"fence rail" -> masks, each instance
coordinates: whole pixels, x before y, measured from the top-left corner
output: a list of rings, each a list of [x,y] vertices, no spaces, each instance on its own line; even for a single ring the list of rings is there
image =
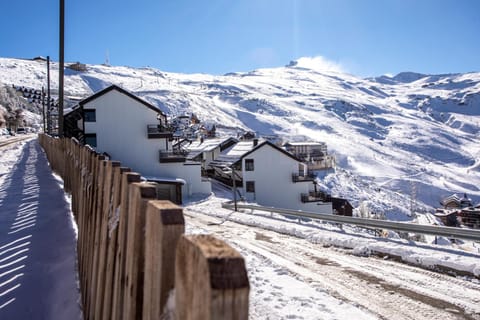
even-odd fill
[[[271,212],[293,216],[308,218],[345,224],[349,224],[358,226],[406,232],[439,236],[444,236],[449,238],[471,240],[476,241],[480,241],[480,230],[465,229],[461,228],[439,226],[421,225],[409,223],[380,220],[369,219],[353,217],[334,215],[320,214],[318,213],[268,207],[237,203],[237,208],[250,209]],[[222,204],[222,207],[228,209],[234,209],[234,204],[230,202]]]
[[[168,201],[158,200],[155,185],[151,183],[141,183],[139,174],[133,172],[116,161],[105,160],[103,156],[71,139],[60,139],[41,134],[38,139],[46,153],[52,169],[63,178],[65,191],[72,195],[72,210],[78,226],[78,237],[77,246],[79,277],[85,319],[160,319],[167,315],[171,319],[248,319],[249,283],[243,257],[223,241],[207,235],[184,235],[185,227],[183,209]],[[168,310],[166,301],[174,291],[175,310]]]

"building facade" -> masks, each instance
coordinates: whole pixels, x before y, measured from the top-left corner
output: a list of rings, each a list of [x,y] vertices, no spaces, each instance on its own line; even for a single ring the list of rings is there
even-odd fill
[[[81,101],[75,113],[82,115],[77,121],[77,126],[82,129],[84,142],[95,148],[98,153],[105,153],[112,159],[120,161],[124,165],[146,177],[150,177],[156,180],[167,180],[176,179],[183,181],[182,192],[183,196],[189,196],[195,193],[202,193],[209,194],[211,190],[210,183],[201,177],[201,164],[197,162],[187,161],[186,155],[179,150],[174,149],[172,144],[173,134],[169,129],[166,115],[156,107],[125,90],[116,86],[110,86]]]
[[[308,173],[306,165],[301,162],[289,153],[270,142],[266,141],[257,145],[250,151],[242,155],[238,161],[233,164],[241,171],[242,181],[242,192],[245,199],[259,204],[265,206],[313,212],[324,214],[332,214],[332,203],[324,200],[323,194],[315,190],[315,177]]]

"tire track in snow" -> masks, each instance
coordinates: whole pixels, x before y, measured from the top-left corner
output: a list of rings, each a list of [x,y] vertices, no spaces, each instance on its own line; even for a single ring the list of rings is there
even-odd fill
[[[263,261],[269,261],[295,278],[327,292],[331,295],[370,312],[380,318],[389,319],[430,319],[438,317],[445,319],[480,319],[480,311],[474,293],[479,291],[480,285],[399,263],[375,258],[366,258],[350,255],[347,250],[325,248],[320,245],[311,244],[304,240],[253,227],[246,227],[229,221],[221,227],[207,226],[214,218],[200,214],[196,210],[192,213],[187,207],[186,212],[188,224],[215,234],[230,243],[244,254],[263,257]],[[438,278],[442,279],[437,285]],[[465,294],[460,294],[463,289]]]

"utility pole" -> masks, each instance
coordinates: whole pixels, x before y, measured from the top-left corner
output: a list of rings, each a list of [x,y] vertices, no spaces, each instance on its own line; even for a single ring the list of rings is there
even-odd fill
[[[46,126],[45,125],[45,89],[42,85],[42,111],[43,127],[43,133],[45,133]]]
[[[47,56],[47,121],[46,119],[47,125],[47,133],[50,134],[51,134],[51,127],[50,110],[51,104],[50,85],[50,58],[51,57]]]
[[[410,208],[411,216],[415,218],[416,204],[417,190],[415,182],[412,180],[410,181],[411,187],[411,197]]]
[[[64,96],[64,27],[65,5],[65,0],[60,0],[60,23],[59,56],[59,94],[58,117],[58,133],[59,137],[63,137],[64,134],[63,129],[63,118]]]
[[[232,165],[232,176],[233,184],[234,202],[234,210],[237,211],[238,211],[237,204],[237,197],[236,182],[235,171],[235,167],[236,166]]]

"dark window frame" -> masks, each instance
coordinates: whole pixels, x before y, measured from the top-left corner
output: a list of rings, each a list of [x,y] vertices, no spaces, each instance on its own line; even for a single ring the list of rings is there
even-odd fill
[[[255,181],[247,181],[246,180],[245,185],[246,192],[251,193],[255,193]]]
[[[245,159],[245,171],[254,171],[254,159]]]
[[[87,122],[96,122],[96,109],[84,109],[84,121]]]
[[[97,147],[97,137],[96,133],[87,133],[89,134],[85,134],[84,137],[85,145],[90,145],[92,147]],[[94,143],[90,143],[86,140],[89,139],[93,139],[94,137]]]

